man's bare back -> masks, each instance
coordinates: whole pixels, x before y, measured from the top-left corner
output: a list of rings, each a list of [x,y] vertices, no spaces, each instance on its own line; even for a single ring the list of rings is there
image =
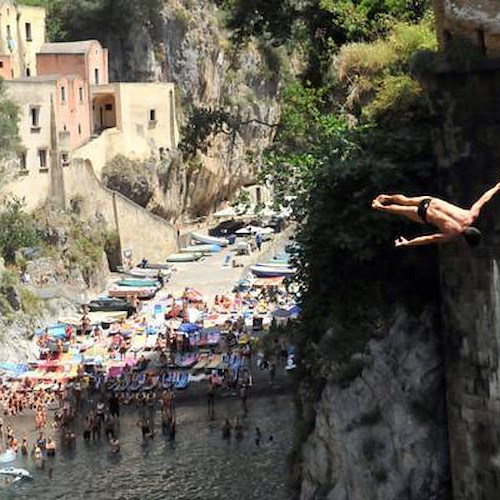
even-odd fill
[[[467,243],[472,246],[478,245],[482,234],[472,225],[479,215],[482,208],[500,189],[500,182],[492,188],[487,191],[468,209],[464,209],[438,198],[429,196],[409,197],[400,194],[392,195],[379,195],[372,202],[372,208],[389,213],[406,217],[417,223],[426,223],[434,225],[441,232],[431,235],[422,236],[407,240],[402,237],[396,238],[395,247],[423,245],[435,243],[445,243],[463,235]]]

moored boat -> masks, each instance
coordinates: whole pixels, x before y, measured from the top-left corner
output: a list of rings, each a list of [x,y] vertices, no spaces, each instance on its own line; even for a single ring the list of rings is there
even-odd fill
[[[124,311],[128,311],[131,307],[129,302],[125,299],[106,297],[99,297],[90,301],[86,304],[89,308],[89,312],[105,312]]]
[[[192,252],[188,253],[179,253],[173,254],[166,258],[167,262],[190,262],[195,261],[200,259],[203,255],[201,252]]]
[[[287,276],[291,276],[295,275],[296,271],[294,268],[286,267],[277,267],[261,265],[254,265],[250,266],[250,270],[255,276],[260,277],[270,277]]]
[[[191,235],[192,239],[203,244],[216,245],[223,247],[227,246],[230,242],[225,238],[221,238],[212,236],[204,235],[199,233],[193,232]]]
[[[181,253],[192,253],[201,252],[207,254],[216,253],[220,251],[221,250],[221,246],[220,245],[210,244],[200,244],[198,245],[190,245],[185,247],[181,249],[180,250]]]
[[[115,282],[117,286],[140,287],[155,287],[159,288],[162,286],[158,280],[154,279],[127,278],[126,278]]]

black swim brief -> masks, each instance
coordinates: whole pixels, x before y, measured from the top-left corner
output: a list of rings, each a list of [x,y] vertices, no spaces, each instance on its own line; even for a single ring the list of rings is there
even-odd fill
[[[417,214],[421,220],[425,223],[427,223],[427,210],[432,198],[425,198],[418,204]]]

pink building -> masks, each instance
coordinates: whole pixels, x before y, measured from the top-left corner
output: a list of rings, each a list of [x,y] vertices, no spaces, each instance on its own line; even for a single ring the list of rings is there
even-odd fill
[[[69,151],[73,150],[89,140],[91,132],[90,102],[87,87],[87,82],[79,76],[73,75],[56,77],[56,89],[57,96],[55,100],[56,112],[56,125],[59,138],[59,150]]]
[[[86,86],[86,82],[79,76],[41,75],[40,76],[20,78],[6,81],[5,83],[9,97],[20,107],[19,131],[25,151],[21,160],[21,165],[24,172],[31,171],[37,167],[42,171],[47,171],[50,166],[50,156],[58,153],[62,166],[69,164],[71,152],[89,140],[90,132],[89,96]]]
[[[92,85],[108,84],[108,51],[102,47],[100,43],[96,40],[87,40],[89,41],[44,43],[37,55],[37,75],[44,75],[57,74],[66,75],[70,74],[77,75]]]
[[[13,76],[13,70],[11,62],[11,58],[10,55],[0,55],[0,77],[1,77],[7,80],[7,79],[11,79]]]

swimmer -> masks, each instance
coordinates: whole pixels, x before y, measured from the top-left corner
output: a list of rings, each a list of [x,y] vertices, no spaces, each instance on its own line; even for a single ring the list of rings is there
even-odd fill
[[[462,236],[467,244],[472,247],[477,246],[480,242],[482,236],[480,231],[472,225],[479,216],[484,205],[490,201],[500,189],[500,182],[487,191],[468,209],[464,209],[440,199],[429,196],[407,197],[401,194],[391,195],[380,194],[372,202],[372,208],[395,215],[400,215],[420,224],[430,224],[435,226],[440,232],[431,235],[421,236],[408,240],[400,235],[395,241],[396,247],[446,243]]]
[[[111,437],[111,438],[109,441],[111,452],[116,454],[120,452],[120,442],[118,438]]]

